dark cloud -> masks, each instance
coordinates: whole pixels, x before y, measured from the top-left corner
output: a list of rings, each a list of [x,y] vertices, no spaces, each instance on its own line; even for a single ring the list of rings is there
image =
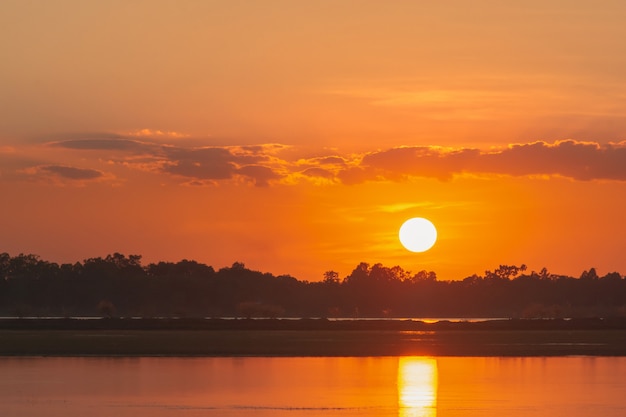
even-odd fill
[[[599,179],[610,180],[626,181],[626,146],[620,145],[607,145],[603,147],[596,143],[567,140],[550,145],[544,142],[537,142],[529,144],[515,145],[499,153],[483,155],[481,161],[488,170],[492,172],[519,176],[524,175],[558,175],[584,181]]]
[[[238,147],[243,151],[251,153],[260,154],[265,154],[274,153],[285,150],[290,148],[289,146],[277,143],[268,143],[270,144],[252,145],[245,145]]]
[[[317,167],[311,167],[313,168],[308,168],[302,171],[301,170],[301,174],[312,177],[319,177],[327,179],[331,179],[335,177],[335,175],[330,171],[326,169]]]
[[[244,145],[246,146],[241,146],[241,149],[252,153],[260,153],[264,151],[264,146],[262,145]]]
[[[66,166],[58,165],[48,165],[39,167],[39,172],[42,172],[56,175],[65,179],[76,180],[91,180],[100,178],[104,176],[104,174],[98,170],[78,168]]]
[[[232,178],[236,175],[240,175],[249,179],[257,186],[269,186],[269,181],[281,178],[271,167],[261,164],[270,160],[267,156],[260,154],[238,153],[239,148],[220,148],[216,147],[206,148],[172,148],[165,148],[167,162],[164,166],[163,171],[173,174],[200,180],[223,180]],[[263,148],[259,147],[254,151],[259,151]]]
[[[140,166],[144,169],[148,167],[153,170],[189,179],[191,183],[204,184],[214,180],[227,180],[239,176],[246,178],[258,186],[267,186],[270,181],[281,178],[269,164],[271,160],[277,161],[268,154],[283,149],[283,145],[275,144],[234,147],[185,147],[160,144],[113,136],[115,137],[106,137],[72,138],[51,143],[50,146],[68,149],[90,151],[94,150],[107,151],[119,151],[132,154],[123,161],[129,167]],[[69,172],[57,172],[58,175],[81,175]],[[137,154],[142,154],[142,159],[137,161]]]
[[[154,149],[155,145],[143,142],[128,139],[116,138],[98,138],[96,139],[73,139],[54,142],[50,144],[51,146],[77,150],[100,150],[117,151],[140,152],[146,152]]]
[[[339,177],[346,185],[371,180],[400,180],[410,176],[435,178],[446,180],[457,174],[469,173],[480,174],[498,174],[516,176],[529,176],[538,175],[561,176],[577,180],[609,180],[626,181],[626,143],[612,144],[602,146],[596,143],[567,140],[551,144],[543,142],[515,145],[503,149],[487,152],[476,149],[458,149],[452,150],[434,147],[404,147],[366,154],[357,166],[349,168],[339,173]]]
[[[167,148],[166,151],[167,164],[163,167],[163,171],[173,174],[191,178],[207,180],[208,179],[227,179],[232,178],[237,169],[233,156],[228,149],[219,148],[186,149],[182,148]]]
[[[234,152],[233,148],[227,147],[184,148],[178,147],[163,147],[166,158],[172,161],[183,161],[200,165],[219,164],[225,162],[229,162],[239,164],[253,164],[267,159],[265,155],[249,154],[238,154]]]
[[[314,157],[298,161],[299,173],[308,177],[315,177],[329,180],[333,180],[337,178],[337,170],[344,169],[347,167],[347,160],[340,156],[333,155],[329,156]]]
[[[271,180],[277,180],[282,177],[269,167],[257,165],[248,165],[242,167],[238,170],[238,174],[242,175],[247,178],[253,181],[256,186],[262,186],[260,187],[268,186]]]
[[[361,156],[335,154],[290,161],[278,157],[276,152],[287,148],[282,144],[269,144],[238,146],[190,147],[166,145],[118,137],[90,137],[86,138],[73,138],[56,142],[50,145],[67,149],[115,151],[128,153],[123,162],[129,166],[170,174],[203,184],[243,177],[259,186],[266,186],[284,177],[288,172],[329,180],[337,179],[345,184],[355,184],[367,181],[401,181],[411,177],[435,178],[445,181],[462,174],[525,176],[559,176],[581,181],[604,180],[626,181],[626,142],[604,145],[592,142],[568,140],[551,143],[539,142],[512,145],[502,149],[484,150],[472,148],[449,148],[424,146],[402,147],[368,153]],[[49,171],[68,178],[93,179],[98,171]]]

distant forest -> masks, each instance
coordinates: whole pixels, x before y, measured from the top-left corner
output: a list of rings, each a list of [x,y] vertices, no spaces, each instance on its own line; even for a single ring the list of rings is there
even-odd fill
[[[585,271],[578,277],[555,275],[545,270],[528,272],[526,266],[502,265],[481,275],[473,275],[462,280],[440,281],[432,271],[409,272],[398,266],[388,267],[378,264],[359,263],[349,275],[342,278],[334,271],[325,272],[320,282],[302,281],[288,275],[274,275],[248,269],[241,263],[217,270],[210,266],[193,261],[163,262],[142,265],[140,255],[127,256],[117,253],[104,257],[92,258],[73,264],[58,264],[45,261],[34,255],[21,254],[13,257],[6,253],[0,253],[0,316],[26,317],[31,316],[48,317],[94,316],[111,317],[420,317],[504,317],[519,318],[602,317],[626,316],[626,278],[615,271],[599,277],[594,268]]]

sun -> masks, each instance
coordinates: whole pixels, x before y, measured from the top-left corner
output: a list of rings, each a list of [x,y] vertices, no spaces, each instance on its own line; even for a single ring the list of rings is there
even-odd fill
[[[417,217],[419,218],[412,218],[404,222],[400,228],[399,233],[399,240],[406,249],[412,252],[424,252],[430,249],[435,243],[437,239],[437,231],[433,223],[426,219]]]

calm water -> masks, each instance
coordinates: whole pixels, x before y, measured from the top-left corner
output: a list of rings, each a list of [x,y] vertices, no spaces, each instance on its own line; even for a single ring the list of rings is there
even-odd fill
[[[585,416],[622,417],[626,415],[626,358],[588,357],[514,358],[460,358],[384,357],[380,358],[0,358],[0,415],[12,417],[33,416],[62,417],[85,416],[153,417],[166,416],[365,416],[427,417],[464,416],[565,416],[572,417]]]

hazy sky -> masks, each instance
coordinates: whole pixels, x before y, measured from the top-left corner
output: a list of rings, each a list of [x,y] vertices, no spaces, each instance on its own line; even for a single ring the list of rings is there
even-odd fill
[[[578,276],[585,269],[626,273],[626,37],[626,4],[622,1],[330,1],[139,1],[3,0],[0,11],[0,252],[34,253],[54,262],[71,262],[115,252],[143,254],[146,261],[193,259],[219,268],[239,261],[254,269],[316,281],[330,268],[346,276],[360,261],[436,271],[440,279],[457,279],[508,263]],[[396,234],[404,219],[416,216],[431,218],[440,232],[434,249],[418,255],[402,249]]]

